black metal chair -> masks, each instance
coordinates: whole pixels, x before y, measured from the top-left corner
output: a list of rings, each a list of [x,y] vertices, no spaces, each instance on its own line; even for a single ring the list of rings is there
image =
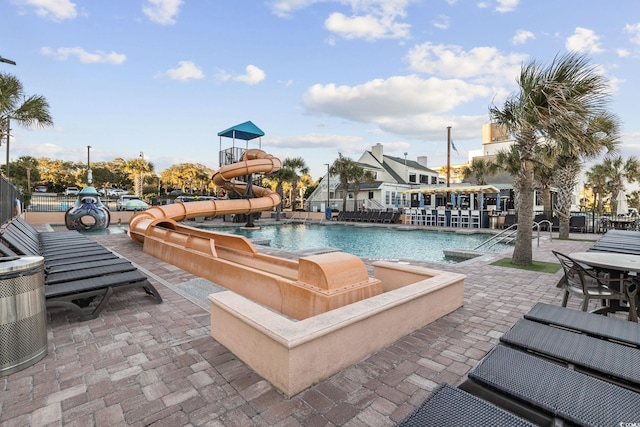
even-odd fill
[[[629,320],[637,321],[636,298],[637,286],[631,279],[623,276],[615,277],[608,273],[603,273],[585,266],[579,263],[568,256],[556,251],[552,251],[561,263],[565,273],[563,278],[559,284],[564,288],[564,293],[562,302],[562,306],[566,307],[569,297],[573,294],[582,296],[582,303],[581,307],[582,311],[587,311],[590,300],[610,301],[614,300],[621,304],[624,301],[628,300],[629,306]],[[609,310],[597,309],[593,313],[605,313]],[[631,295],[627,296],[629,292],[625,293],[625,287],[631,290]]]

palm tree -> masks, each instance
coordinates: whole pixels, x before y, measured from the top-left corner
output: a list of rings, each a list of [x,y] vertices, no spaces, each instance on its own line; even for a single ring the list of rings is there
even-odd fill
[[[616,117],[610,114],[602,114],[585,123],[585,130],[578,141],[574,140],[569,141],[561,140],[556,144],[556,168],[554,168],[554,183],[558,194],[555,208],[559,218],[559,238],[569,239],[571,201],[574,189],[578,183],[582,159],[587,159],[595,157],[604,149],[611,151],[615,150],[618,137],[618,121]],[[629,166],[632,168],[637,167],[637,163]]]
[[[611,197],[611,209],[614,210],[617,203],[617,196],[620,190],[624,191],[624,182],[632,183],[638,181],[640,177],[640,162],[636,157],[631,156],[625,160],[619,155],[605,158],[602,164],[607,181],[607,190]]]
[[[282,167],[274,173],[270,174],[268,179],[275,183],[275,190],[280,196],[282,201],[284,200],[283,187],[283,183],[288,182],[292,182],[296,176],[295,171],[288,167],[284,167],[284,163]],[[280,221],[280,213],[282,210],[282,202],[276,206],[276,221]]]
[[[139,197],[143,197],[142,190],[142,186],[145,176],[153,173],[154,167],[152,163],[145,161],[141,152],[139,158],[132,159],[126,162],[125,169],[129,174],[131,178],[134,183],[134,193]]]
[[[49,111],[49,105],[45,97],[38,95],[26,96],[22,83],[16,77],[6,73],[0,73],[0,141],[6,137],[7,149],[7,157],[5,173],[8,179],[10,175],[9,160],[10,126],[11,119],[15,121],[20,125],[26,127],[45,127],[53,125],[53,121]]]
[[[534,61],[522,66],[518,80],[519,90],[508,98],[501,108],[494,106],[490,107],[490,115],[494,123],[503,126],[515,139],[515,146],[520,156],[520,168],[514,179],[520,188],[518,207],[519,223],[533,224],[534,169],[536,149],[543,143],[554,145],[561,141],[571,141],[579,145],[583,143],[581,137],[586,123],[595,116],[602,114],[608,100],[608,82],[598,69],[590,64],[585,56],[574,53],[564,55],[556,57],[548,67],[543,67]],[[525,266],[532,264],[532,227],[518,227],[512,260],[512,264]]]
[[[514,179],[513,185],[514,191],[514,201],[513,201],[515,209],[518,210],[518,205],[519,195],[521,194],[520,187],[520,181],[514,178],[516,175],[520,173],[520,169],[521,165],[519,152],[514,144],[507,150],[500,150],[496,156],[496,163],[498,167],[511,175]]]
[[[353,182],[354,206],[358,206],[358,201],[357,197],[361,188],[361,183],[373,183],[375,180],[375,175],[371,170],[366,170],[359,165],[355,165],[352,176]]]
[[[290,169],[294,173],[290,181],[292,188],[292,194],[293,194],[291,203],[292,207],[292,211],[296,211],[297,195],[297,190],[298,182],[300,179],[300,175],[304,175],[309,173],[309,169],[305,162],[303,158],[299,157],[294,158],[286,158],[283,163],[281,167]]]
[[[467,179],[473,176],[477,185],[487,185],[485,177],[494,175],[498,169],[498,165],[495,163],[489,160],[477,157],[474,157],[471,162],[470,166],[464,166],[460,169],[464,179]]]
[[[608,181],[607,176],[607,170],[603,164],[597,164],[592,166],[590,170],[585,173],[587,181],[586,181],[585,185],[591,188],[594,196],[594,209],[597,209],[598,214],[601,216],[603,212],[603,203],[607,190],[607,185]]]
[[[349,158],[345,157],[339,152],[339,157],[332,164],[329,169],[329,174],[334,175],[338,175],[343,191],[342,190],[343,200],[343,205],[342,210],[346,211],[349,182],[354,175],[354,169],[357,165],[356,162]]]

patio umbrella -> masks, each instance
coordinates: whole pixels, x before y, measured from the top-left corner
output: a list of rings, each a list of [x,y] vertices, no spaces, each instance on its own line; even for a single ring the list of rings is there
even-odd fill
[[[394,203],[395,208],[398,209],[399,207],[399,194],[396,194],[395,200]]]
[[[618,215],[627,215],[629,210],[627,200],[626,193],[625,195],[624,191],[620,190],[617,196],[616,213]]]
[[[499,192],[498,192],[496,196],[496,210],[501,210],[501,196]]]
[[[451,192],[451,202],[452,208],[453,210],[456,206],[456,193]]]
[[[424,208],[425,206],[424,194],[422,193],[420,193],[419,196],[419,208]]]
[[[479,206],[478,208],[479,210],[483,210],[484,202],[484,195],[483,193],[479,193],[478,196],[478,202]]]
[[[462,208],[462,193],[458,193],[457,200],[457,206],[460,208]]]

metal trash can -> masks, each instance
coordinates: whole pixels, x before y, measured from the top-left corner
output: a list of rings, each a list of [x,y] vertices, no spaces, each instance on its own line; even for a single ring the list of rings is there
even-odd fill
[[[0,258],[0,375],[7,375],[26,368],[41,360],[47,353],[47,329],[46,306],[44,290],[44,258],[39,256],[28,256],[26,257],[10,257]]]

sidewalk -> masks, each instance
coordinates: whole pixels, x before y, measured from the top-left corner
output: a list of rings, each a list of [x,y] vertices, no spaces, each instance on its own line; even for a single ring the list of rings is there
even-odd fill
[[[175,286],[197,277],[143,253],[141,247],[123,233],[94,237],[100,243],[134,262],[150,279],[164,298],[163,304],[156,304],[137,290],[116,293],[99,318],[79,323],[72,313],[57,309],[49,310],[48,355],[34,366],[0,379],[0,424],[6,426],[205,426],[392,426],[405,417],[440,381],[458,385],[465,375],[498,341],[499,337],[538,301],[560,305],[561,293],[555,286],[562,272],[551,275],[488,265],[503,256],[485,257],[456,265],[415,263],[466,274],[464,306],[336,375],[289,399],[284,396],[209,336],[209,316],[207,310],[189,299]],[[549,241],[548,236],[533,246],[535,260],[556,262],[551,249],[568,253],[587,249],[593,242],[576,241]],[[579,308],[579,301],[575,298],[569,301],[571,308]],[[576,239],[598,237],[593,235],[575,235]]]

